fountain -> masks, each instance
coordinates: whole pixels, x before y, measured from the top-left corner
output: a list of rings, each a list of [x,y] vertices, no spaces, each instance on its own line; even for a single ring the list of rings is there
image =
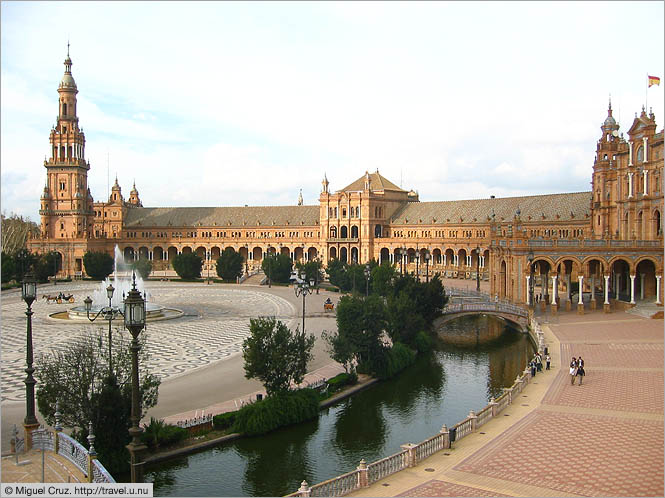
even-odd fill
[[[110,306],[106,290],[109,285],[113,285],[114,291],[110,307],[123,311],[124,305],[123,301],[132,286],[132,272],[131,265],[125,262],[124,257],[117,244],[114,250],[114,272],[103,281],[90,297],[92,301],[92,306],[89,315],[93,318],[102,308]],[[150,321],[177,318],[184,314],[181,310],[169,308],[150,302],[151,296],[145,289],[145,285],[141,276],[136,274],[136,288],[143,294],[146,301],[146,320]],[[49,316],[58,319],[87,320],[89,316],[84,305],[72,307],[67,313],[55,313]],[[123,321],[122,315],[118,314],[114,321]]]

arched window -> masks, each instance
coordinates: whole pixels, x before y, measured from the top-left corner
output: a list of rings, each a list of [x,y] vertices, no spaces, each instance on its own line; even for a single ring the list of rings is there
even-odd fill
[[[336,238],[337,236],[337,228],[334,226],[330,228],[330,237],[332,238]]]
[[[660,212],[661,211],[657,210],[654,212],[654,216],[655,232],[657,236],[658,236],[662,235],[661,216]]]
[[[375,237],[379,238],[382,237],[382,225],[377,224],[375,227]]]
[[[67,104],[65,103],[63,103],[63,116],[67,116]]]
[[[351,227],[351,238],[358,238],[358,227],[354,225],[354,226]]]
[[[643,146],[640,146],[637,150],[636,159],[637,157],[637,162],[640,163],[644,161],[644,150]]]
[[[340,238],[342,238],[344,239],[348,237],[348,229],[346,226],[342,226],[340,229]]]

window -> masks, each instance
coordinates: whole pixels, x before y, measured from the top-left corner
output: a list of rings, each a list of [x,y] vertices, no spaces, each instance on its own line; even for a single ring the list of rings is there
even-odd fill
[[[65,190],[66,188],[66,183],[65,181],[61,181],[60,180],[59,185],[60,190]]]
[[[644,162],[644,150],[643,146],[640,146],[637,151],[636,158],[637,156],[637,162]]]

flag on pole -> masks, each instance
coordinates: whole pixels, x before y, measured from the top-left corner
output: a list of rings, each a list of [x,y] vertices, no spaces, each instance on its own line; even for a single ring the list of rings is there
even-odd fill
[[[648,86],[650,87],[654,85],[660,85],[660,78],[655,76],[652,76],[648,75]]]

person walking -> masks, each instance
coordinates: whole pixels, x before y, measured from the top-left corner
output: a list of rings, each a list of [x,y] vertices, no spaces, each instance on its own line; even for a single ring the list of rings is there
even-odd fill
[[[577,362],[577,370],[576,374],[579,378],[579,385],[582,385],[583,377],[585,376],[584,361],[581,356],[579,356]]]
[[[535,360],[532,360],[529,365],[530,365],[531,371],[531,375],[533,379],[536,375],[536,369],[537,371]]]
[[[571,385],[574,385],[575,380],[577,373],[577,360],[573,355],[570,365],[569,373],[571,378]]]
[[[538,372],[542,372],[542,359],[540,353],[537,352],[535,358],[537,370]]]
[[[546,356],[546,370],[550,370],[551,357],[548,353]]]

